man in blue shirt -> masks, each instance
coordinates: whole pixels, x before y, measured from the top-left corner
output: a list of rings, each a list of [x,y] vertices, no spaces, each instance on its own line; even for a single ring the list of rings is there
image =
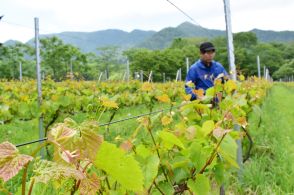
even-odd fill
[[[213,60],[213,59],[215,55],[215,49],[214,45],[210,42],[205,42],[200,45],[200,59],[193,64],[190,68],[186,77],[186,81],[185,90],[187,94],[191,94],[191,100],[193,100],[197,99],[197,98],[196,94],[192,91],[195,89],[200,90],[198,89],[203,89],[204,91],[214,85],[214,81],[216,78],[228,76],[228,74],[224,68],[220,63]],[[192,86],[187,83],[191,83],[192,82],[193,83],[195,87],[190,87]]]

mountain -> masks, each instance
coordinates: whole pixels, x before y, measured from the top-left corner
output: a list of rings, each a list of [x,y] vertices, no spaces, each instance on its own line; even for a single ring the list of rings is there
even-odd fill
[[[92,32],[65,32],[53,34],[40,35],[41,38],[51,36],[56,36],[63,40],[66,43],[72,44],[80,48],[84,52],[93,52],[97,53],[99,52],[95,49],[99,47],[112,46],[117,46],[123,49],[134,47],[142,47],[152,49],[160,49],[168,47],[175,38],[192,37],[206,37],[210,38],[218,36],[225,36],[225,31],[212,29],[208,29],[188,22],[184,22],[176,27],[170,27],[164,28],[158,32],[152,31],[135,30],[128,32],[116,29],[111,29]],[[253,28],[252,32],[256,33],[258,40],[262,42],[285,42],[294,41],[294,31],[274,31],[254,29]],[[33,38],[28,43],[33,45]],[[13,42],[9,41],[7,44],[11,44]],[[4,45],[6,45],[5,41]]]
[[[188,22],[185,22],[176,27],[171,27],[165,28],[154,34],[143,42],[136,46],[141,47],[145,47],[151,49],[162,49],[170,45],[170,44],[173,40],[173,39],[181,37],[208,37],[210,38],[218,36],[223,36],[225,35],[225,31],[210,29],[204,28],[200,26],[192,24]]]
[[[84,52],[97,52],[97,47],[113,46],[117,46],[123,48],[128,48],[133,47],[146,39],[156,33],[155,31],[134,30],[130,32],[126,32],[121,30],[113,29],[104,30],[92,32],[65,32],[54,34],[40,35],[40,38],[56,36],[61,39],[66,43],[74,45],[80,48]],[[28,43],[33,45],[33,38]]]
[[[256,34],[256,35],[259,41],[264,42],[274,42],[272,41],[281,42],[285,42],[294,41],[294,32],[292,31],[278,31],[264,30],[254,29],[250,31],[253,32]]]
[[[6,46],[13,46],[18,43],[22,43],[20,41],[14,40],[9,40],[3,43],[5,47]]]

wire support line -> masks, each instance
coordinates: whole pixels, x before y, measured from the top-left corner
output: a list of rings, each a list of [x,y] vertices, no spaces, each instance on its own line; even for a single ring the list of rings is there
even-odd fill
[[[192,21],[198,25],[200,26],[200,24],[198,23],[190,16],[176,5],[170,1],[169,0],[165,0],[168,2],[181,12]]]
[[[132,119],[139,118],[143,116],[151,115],[154,114],[167,111],[171,110],[169,107],[168,109],[164,109],[152,112],[139,115],[123,119],[122,119],[108,123],[102,124],[98,126],[105,126],[121,122]],[[178,105],[177,107],[173,107],[175,108],[179,107]]]
[[[211,37],[215,37],[214,36],[208,29],[203,27],[195,20],[189,15],[181,9],[176,5],[169,0],[165,0],[168,2],[172,5],[187,17],[192,21],[195,22],[193,23],[197,25],[202,28],[204,29],[202,30],[205,30],[209,36],[210,35]]]
[[[111,122],[107,123],[102,123],[104,124],[99,125],[99,127],[106,126],[121,122],[137,118],[141,118],[140,117],[154,114],[162,112],[169,111],[175,108],[178,108],[184,105],[179,105],[171,108],[170,108],[159,110],[147,113],[126,118]],[[21,144],[17,144],[16,147],[19,147],[35,143],[43,141],[45,141],[49,138],[46,137],[41,139],[30,141],[31,142],[26,142]]]
[[[30,29],[30,30],[34,31],[34,28],[33,27],[21,24],[14,23],[10,22],[5,21],[7,20],[2,20],[1,22],[11,25],[18,26],[24,28]]]
[[[54,33],[48,30],[41,28],[39,29],[41,33],[40,36],[41,40],[42,38],[46,38],[50,37],[49,38],[53,36],[56,36],[60,38],[62,37],[64,38],[68,38],[73,39],[77,41],[83,41],[81,42],[87,41],[87,40],[80,38],[76,36],[62,34],[63,32],[58,33]],[[1,22],[11,25],[18,26],[24,28],[30,29],[30,30],[34,31],[34,28],[32,27],[20,24],[8,22],[4,20],[5,21],[1,21]],[[86,33],[92,33],[90,32],[83,32]],[[33,38],[34,37],[30,38],[33,39]]]
[[[34,140],[29,142],[27,142],[20,144],[16,145],[16,147],[19,147],[31,144],[38,142],[46,141],[48,138],[46,137],[38,140]]]

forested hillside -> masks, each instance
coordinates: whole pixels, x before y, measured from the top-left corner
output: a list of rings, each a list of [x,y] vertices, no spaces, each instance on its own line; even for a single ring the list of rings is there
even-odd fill
[[[221,62],[228,71],[227,49],[225,37],[218,36],[213,38],[177,38],[172,41],[171,45],[164,49],[159,50],[155,50],[140,48],[132,48],[128,49],[112,46],[97,48],[99,55],[92,53],[85,53],[79,48],[71,44],[67,44],[57,37],[41,39],[41,64],[43,77],[50,77],[56,81],[60,81],[70,77],[74,77],[74,79],[83,79],[88,80],[107,79],[118,80],[123,79],[126,72],[127,59],[128,59],[132,76],[143,70],[144,80],[148,79],[150,73],[152,70],[153,81],[174,80],[178,71],[181,67],[182,77],[185,78],[187,62],[191,65],[199,56],[199,51],[198,47],[201,42],[209,40],[213,42],[217,47],[215,60]],[[257,67],[256,60],[259,55],[261,65],[262,75],[265,65],[271,75],[275,79],[293,78],[294,72],[294,42],[284,43],[270,43],[260,42],[253,32],[248,32],[234,34],[235,62],[238,73],[246,76],[257,75]],[[18,44],[0,47],[0,78],[13,79],[18,79],[20,76],[20,66],[21,64],[23,77],[35,78],[35,55],[34,48],[28,44],[16,43]]]
[[[95,48],[101,47],[114,46],[126,49],[126,48],[141,47],[151,49],[161,49],[169,47],[175,38],[185,38],[194,37],[211,38],[219,36],[225,36],[225,31],[221,30],[209,29],[199,26],[193,24],[188,22],[184,22],[176,27],[168,27],[164,28],[158,32],[154,31],[134,30],[130,32],[126,32],[121,30],[115,29],[111,29],[92,32],[65,32],[53,34],[41,35],[41,38],[56,36],[57,37],[64,41],[64,43],[71,44],[79,48],[84,52],[90,52],[99,53]],[[294,41],[294,31],[282,31],[280,32],[264,30],[254,29],[248,32],[255,33],[259,42],[289,42]],[[34,40],[32,38],[28,43],[32,45]],[[9,42],[4,43],[5,45],[12,44],[12,41],[7,41]]]

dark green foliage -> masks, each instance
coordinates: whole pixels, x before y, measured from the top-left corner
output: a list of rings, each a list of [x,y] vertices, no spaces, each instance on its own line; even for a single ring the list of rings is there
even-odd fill
[[[199,43],[206,41],[210,41],[214,43],[216,47],[216,55],[215,60],[220,62],[229,72],[229,68],[226,39],[220,31],[214,30],[210,30],[188,23],[184,23],[175,28],[165,28],[157,33],[147,32],[136,30],[124,36],[119,36],[109,44],[109,38],[106,38],[107,34],[113,36],[122,32],[117,30],[104,31],[100,33],[88,33],[84,38],[86,44],[90,40],[87,36],[94,38],[96,34],[99,34],[100,38],[88,45],[89,52],[94,45],[103,45],[103,47],[96,47],[96,52],[90,53],[82,53],[80,49],[76,47],[83,39],[76,39],[79,43],[65,44],[71,40],[62,41],[65,38],[49,37],[41,40],[41,67],[46,77],[49,76],[58,81],[69,78],[70,68],[71,63],[75,79],[84,79],[89,80],[98,79],[103,72],[102,80],[108,78],[117,80],[122,79],[126,69],[126,56],[130,62],[131,76],[136,72],[144,71],[144,80],[147,80],[151,70],[153,73],[153,81],[163,81],[163,73],[165,76],[166,80],[175,80],[178,68],[182,68],[182,81],[186,75],[186,59],[189,58],[189,65],[193,64],[199,57]],[[257,56],[260,56],[261,72],[262,76],[265,65],[269,69],[269,73],[276,79],[287,77],[293,75],[292,67],[288,65],[293,59],[294,55],[294,42],[285,43],[281,42],[273,42],[269,43],[259,42],[259,35],[253,32],[242,32],[234,34],[234,46],[235,62],[238,73],[242,74],[246,76],[257,75]],[[27,44],[9,42],[0,47],[0,78],[13,79],[18,79],[19,75],[19,63],[22,62],[23,72],[23,77],[36,78],[35,68],[34,49]],[[133,48],[140,43],[146,48]],[[147,40],[148,36],[150,39],[143,44],[142,41]],[[112,43],[119,46],[110,46]],[[154,48],[162,48],[159,50],[154,50]],[[130,38],[133,34],[135,38]]]

